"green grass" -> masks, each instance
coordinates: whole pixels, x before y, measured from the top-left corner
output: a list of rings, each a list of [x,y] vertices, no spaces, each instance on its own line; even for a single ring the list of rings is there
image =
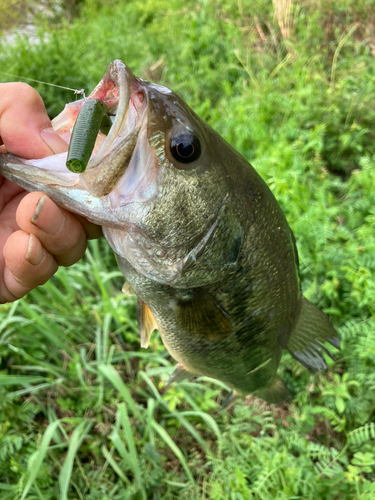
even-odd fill
[[[52,280],[20,301],[0,307],[0,500],[63,499],[106,500],[141,499],[370,500],[375,497],[375,280],[375,229],[374,108],[375,83],[373,62],[375,2],[338,0],[292,3],[291,15],[273,8],[281,3],[263,0],[178,2],[174,0],[131,1],[127,2],[85,2],[81,18],[57,28],[35,45],[23,39],[0,53],[1,69],[6,72],[73,88],[91,90],[103,74],[110,60],[121,58],[140,76],[171,87],[255,166],[275,194],[297,238],[303,293],[330,316],[342,339],[342,350],[326,372],[312,375],[285,353],[279,370],[294,398],[292,405],[267,406],[252,396],[236,403],[227,413],[218,405],[228,391],[224,385],[204,377],[164,389],[174,364],[155,333],[147,350],[140,349],[134,300],[120,292],[124,280],[105,241],[91,243],[84,259],[70,269],[61,269]],[[74,99],[72,92],[37,84],[51,116],[57,114],[66,103]]]

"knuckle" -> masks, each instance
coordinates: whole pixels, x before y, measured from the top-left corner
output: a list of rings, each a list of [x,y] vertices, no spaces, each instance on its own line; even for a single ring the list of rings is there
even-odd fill
[[[53,246],[53,250],[52,253],[62,258],[64,255],[68,256],[73,253],[74,254],[81,251],[81,248],[84,247],[83,252],[86,247],[86,236],[82,226],[72,217],[68,217],[61,231],[55,236],[51,238],[51,246]]]
[[[37,266],[32,266],[25,260],[16,270],[12,271],[13,276],[16,282],[23,287],[28,289],[32,289],[38,286],[45,284],[52,276],[57,270],[58,266],[56,262],[51,255],[47,255],[49,256],[44,257],[41,263]]]
[[[39,103],[42,101],[42,100],[38,92],[32,87],[26,83],[22,82],[15,82],[14,85],[14,91],[17,96],[17,98],[23,102],[32,104]]]

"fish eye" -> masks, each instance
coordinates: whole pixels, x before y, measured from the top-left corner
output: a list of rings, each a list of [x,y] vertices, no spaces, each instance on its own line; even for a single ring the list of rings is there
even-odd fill
[[[201,146],[199,140],[193,135],[189,133],[185,133],[174,136],[171,141],[170,149],[173,156],[176,160],[182,163],[190,163],[196,160],[200,156],[201,150]]]

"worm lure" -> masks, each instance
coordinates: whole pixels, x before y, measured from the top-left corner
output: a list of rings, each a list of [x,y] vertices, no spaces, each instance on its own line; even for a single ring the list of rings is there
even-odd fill
[[[108,116],[108,110],[103,101],[96,99],[90,99],[83,104],[73,128],[68,152],[66,165],[69,170],[75,173],[83,173],[89,161],[94,147],[97,135],[99,131],[108,132],[105,128],[109,128],[110,124],[110,120]]]

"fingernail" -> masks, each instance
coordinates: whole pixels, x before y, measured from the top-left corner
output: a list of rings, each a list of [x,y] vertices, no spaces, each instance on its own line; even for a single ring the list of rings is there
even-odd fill
[[[25,257],[28,262],[33,265],[38,265],[41,261],[43,257],[43,248],[41,244],[37,238],[33,235],[30,235],[28,247]]]
[[[56,235],[62,228],[64,224],[65,220],[65,216],[61,209],[54,204],[47,195],[43,195],[39,200],[33,216],[30,222],[47,234],[52,235]]]
[[[55,154],[62,153],[68,151],[68,144],[56,133],[52,127],[46,127],[40,131],[40,135],[43,140],[52,151]]]

